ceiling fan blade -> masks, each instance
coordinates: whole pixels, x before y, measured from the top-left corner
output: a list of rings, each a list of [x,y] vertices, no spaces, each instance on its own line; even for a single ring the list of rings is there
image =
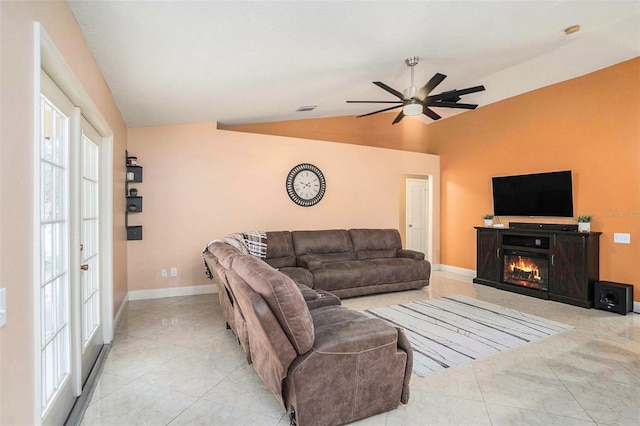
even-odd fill
[[[365,117],[368,116],[379,113],[402,107],[404,105],[397,105],[395,106],[394,106],[379,110],[369,113],[357,116],[357,118]]]
[[[401,104],[404,102],[400,101],[345,101],[348,103],[388,103]]]
[[[479,105],[475,104],[469,104],[453,102],[441,101],[437,101],[439,102],[433,102],[428,104],[428,106],[435,107],[460,108],[458,109],[475,109]]]
[[[442,101],[457,102],[462,98],[459,96],[457,96],[456,90],[452,90],[450,91],[442,92],[441,94],[437,95],[435,95],[439,97],[442,96],[441,98],[436,100],[437,101]],[[427,98],[430,100],[431,98],[432,97]]]
[[[419,89],[414,98],[420,101],[423,101],[429,93],[445,79],[447,75],[436,73],[423,87]]]
[[[436,113],[429,108],[427,107],[429,106],[424,105],[423,108],[423,113],[434,120],[438,120],[442,117]]]
[[[381,82],[373,82],[373,84],[374,84],[386,91],[392,94],[402,100],[405,101],[410,100],[407,98],[400,92]]]
[[[465,89],[457,90],[450,91],[435,95],[429,96],[426,98],[430,101],[449,100],[455,97],[477,92],[484,91],[486,87],[482,86],[477,86]]]
[[[401,121],[404,116],[404,114],[402,110],[401,110],[392,123],[393,124],[395,124]]]

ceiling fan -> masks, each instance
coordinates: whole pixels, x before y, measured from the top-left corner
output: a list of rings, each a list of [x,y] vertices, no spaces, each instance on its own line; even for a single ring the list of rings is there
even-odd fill
[[[438,120],[442,117],[435,112],[429,107],[441,107],[465,109],[475,109],[478,105],[474,104],[458,103],[461,98],[460,96],[485,90],[485,87],[481,85],[465,89],[448,91],[435,95],[428,94],[445,79],[446,75],[436,73],[422,88],[418,89],[414,84],[414,67],[419,62],[419,57],[409,57],[404,62],[411,68],[411,86],[402,93],[379,81],[373,82],[377,86],[399,98],[399,101],[347,101],[347,103],[390,103],[398,105],[357,116],[358,118],[392,110],[398,108],[402,107],[402,109],[391,124],[397,124],[405,116],[415,116],[422,113],[434,120]]]

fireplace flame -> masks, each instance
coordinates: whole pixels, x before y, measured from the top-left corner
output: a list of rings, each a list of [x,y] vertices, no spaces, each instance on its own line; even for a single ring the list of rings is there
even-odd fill
[[[526,276],[529,281],[533,281],[538,282],[542,281],[542,280],[538,266],[533,262],[524,259],[520,256],[518,256],[518,260],[510,262],[509,269],[512,272],[521,277]]]

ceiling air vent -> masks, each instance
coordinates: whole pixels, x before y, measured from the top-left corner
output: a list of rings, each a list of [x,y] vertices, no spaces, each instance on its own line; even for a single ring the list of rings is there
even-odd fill
[[[309,105],[307,106],[302,106],[297,109],[296,112],[306,112],[314,110],[316,107],[317,109],[317,105]]]

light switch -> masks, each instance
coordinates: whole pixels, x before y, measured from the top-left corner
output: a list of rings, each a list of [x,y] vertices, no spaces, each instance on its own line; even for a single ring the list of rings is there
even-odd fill
[[[630,234],[628,233],[614,233],[614,243],[623,244],[630,244]]]

